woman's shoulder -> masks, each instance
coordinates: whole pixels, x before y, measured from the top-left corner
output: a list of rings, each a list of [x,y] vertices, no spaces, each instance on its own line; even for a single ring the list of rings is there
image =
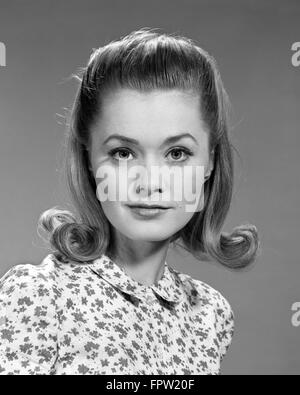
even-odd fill
[[[174,269],[171,270],[174,270],[181,281],[185,290],[189,297],[189,300],[196,312],[203,316],[199,322],[203,323],[203,317],[206,317],[208,320],[213,319],[213,323],[216,331],[216,335],[219,346],[220,361],[224,358],[232,341],[235,329],[235,316],[232,308],[229,302],[222,293],[205,282],[194,278],[188,274],[182,273]],[[207,313],[208,311],[213,312],[213,315]]]
[[[26,293],[30,293],[32,297],[44,297],[51,295],[56,299],[64,294],[68,288],[71,288],[74,283],[81,284],[84,276],[90,273],[85,269],[86,265],[65,259],[61,255],[54,253],[49,253],[37,264],[26,263],[18,264],[10,268],[0,279],[0,299],[4,299],[4,296],[20,295]]]
[[[0,293],[1,297],[5,296],[10,296],[16,293],[20,295],[22,294],[27,295],[31,294],[31,296],[48,296],[55,291],[58,292],[59,280],[60,273],[63,263],[56,259],[53,254],[47,254],[38,264],[26,263],[17,264],[10,268],[0,279]]]
[[[5,273],[0,280],[0,306],[2,321],[4,319],[12,325],[22,325],[20,319],[25,315],[37,317],[46,313],[51,316],[55,315],[57,297],[60,296],[60,289],[56,277],[55,264],[48,254],[39,264],[24,263],[15,265]]]
[[[229,302],[223,294],[218,290],[213,287],[207,283],[198,279],[194,278],[190,275],[176,270],[172,268],[172,269],[177,275],[180,279],[186,291],[194,301],[194,303],[201,301],[202,306],[207,304],[212,306],[217,309],[217,314],[227,316],[233,315],[233,311],[231,306]]]
[[[59,254],[53,253],[49,253],[38,264],[24,263],[15,265],[8,270],[0,279],[0,286],[5,281],[12,281],[16,279],[20,279],[30,281],[37,279],[47,282],[56,281],[58,276],[59,276],[63,273],[73,273],[75,267],[79,269],[85,266],[83,264],[79,264],[73,261],[68,260]]]
[[[13,266],[4,274],[0,280],[0,287],[4,284],[11,283],[17,281],[21,281],[30,282],[35,281],[38,279],[45,282],[49,281],[54,280],[56,270],[55,269],[55,262],[52,257],[52,254],[48,254],[47,256],[43,258],[41,262],[38,264],[25,263],[19,264]]]

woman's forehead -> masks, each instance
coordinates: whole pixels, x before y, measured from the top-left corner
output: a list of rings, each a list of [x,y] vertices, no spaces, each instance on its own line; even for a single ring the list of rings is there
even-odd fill
[[[181,90],[177,89],[154,89],[150,91],[140,91],[135,89],[121,88],[104,94],[101,99],[102,107],[107,107],[120,106],[127,107],[131,105],[146,106],[152,105],[153,106],[157,105],[158,107],[163,104],[167,104],[169,106],[173,104],[176,105],[180,104],[184,105],[199,104],[200,95],[194,91]]]
[[[132,90],[123,90],[107,97],[106,101],[101,103],[101,110],[94,128],[101,134],[101,138],[103,142],[112,135],[124,135],[134,140],[143,139],[148,137],[157,138],[163,140],[183,134],[190,134],[195,140],[203,138],[206,131],[204,122],[202,120],[198,98],[178,91],[168,91],[147,93],[143,93]]]

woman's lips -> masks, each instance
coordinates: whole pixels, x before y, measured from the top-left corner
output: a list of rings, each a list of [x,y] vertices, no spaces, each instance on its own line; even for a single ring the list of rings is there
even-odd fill
[[[136,216],[142,218],[153,218],[161,215],[165,213],[170,209],[168,208],[149,208],[134,206],[128,206],[127,204],[127,206],[132,213]]]

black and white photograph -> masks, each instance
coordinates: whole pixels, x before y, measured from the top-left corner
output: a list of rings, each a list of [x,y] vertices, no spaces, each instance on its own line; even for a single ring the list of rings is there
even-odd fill
[[[123,391],[168,390],[201,391],[200,375],[300,375],[300,255],[299,251],[300,199],[300,2],[296,0],[84,0],[0,0],[0,219],[0,375],[101,375],[100,390]]]

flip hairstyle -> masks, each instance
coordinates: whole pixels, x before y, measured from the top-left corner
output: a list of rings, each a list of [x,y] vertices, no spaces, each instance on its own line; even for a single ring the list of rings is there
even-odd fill
[[[71,211],[54,207],[43,212],[39,218],[38,229],[46,230],[52,251],[62,259],[86,263],[100,257],[102,254],[113,255],[114,243],[111,225],[104,214],[101,204],[96,195],[97,186],[90,168],[89,148],[91,127],[101,112],[101,99],[105,92],[121,88],[127,88],[145,92],[161,89],[177,89],[185,91],[192,91],[200,95],[201,115],[209,131],[210,152],[214,151],[214,166],[210,176],[204,185],[204,209],[200,212],[196,212],[187,225],[171,237],[170,242],[178,245],[192,254],[195,258],[207,261],[216,261],[231,269],[244,268],[255,261],[260,244],[256,226],[249,224],[244,224],[234,228],[231,234],[220,232],[231,204],[234,178],[233,145],[229,142],[228,129],[228,117],[229,101],[214,58],[188,38],[172,34],[161,33],[148,28],[142,28],[104,46],[93,50],[86,67],[79,68],[77,74],[72,75],[80,82],[71,111],[65,134],[63,164],[68,189],[78,214],[74,215]],[[176,243],[177,239],[183,244]]]

